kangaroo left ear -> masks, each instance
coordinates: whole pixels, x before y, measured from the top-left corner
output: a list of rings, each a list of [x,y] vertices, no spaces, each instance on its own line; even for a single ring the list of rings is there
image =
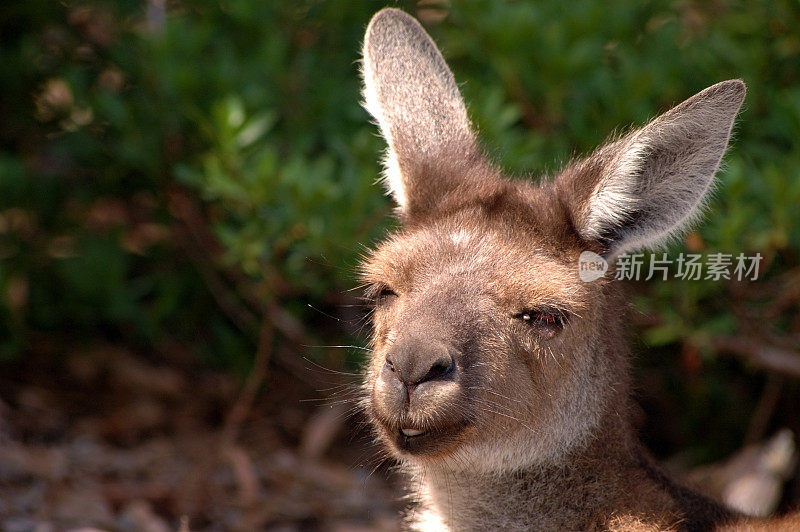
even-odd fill
[[[585,160],[567,169],[556,181],[558,194],[569,210],[573,225],[583,239],[600,242],[610,256],[637,248],[657,246],[680,233],[699,215],[712,187],[715,173],[727,146],[734,120],[742,104],[747,89],[741,80],[728,80],[709,87],[660,116],[645,126],[608,145],[602,147]]]
[[[397,9],[385,9],[375,14],[367,28],[363,50],[364,105],[376,120],[388,144],[384,175],[387,186],[399,205],[401,212],[424,211],[435,207],[438,198],[464,185],[470,174],[453,167],[480,164],[482,157],[462,99],[452,74],[432,39],[413,17]]]

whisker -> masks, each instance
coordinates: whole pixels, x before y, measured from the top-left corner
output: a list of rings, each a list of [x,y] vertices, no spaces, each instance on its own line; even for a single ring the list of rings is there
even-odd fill
[[[479,386],[472,386],[467,388],[468,389],[478,390],[487,392],[507,400],[511,401],[527,406],[527,402],[517,399],[512,398],[490,389],[485,387]]]
[[[326,313],[315,307],[310,304],[307,304],[308,307],[318,312],[323,315],[336,321],[340,322],[343,321],[339,318]]]
[[[326,372],[338,375],[342,375],[356,377],[362,376],[358,373],[348,372],[338,370],[334,370],[321,365],[315,362],[304,356],[302,357],[305,361],[319,369],[326,371]]]
[[[518,418],[514,416],[500,412],[488,408],[484,408],[489,412],[505,417],[517,422],[525,428],[534,433],[538,433],[535,429],[524,422]]]
[[[309,348],[339,348],[343,349],[348,348],[361,350],[366,351],[371,351],[371,349],[364,347],[356,345],[313,345],[303,344],[302,347]]]

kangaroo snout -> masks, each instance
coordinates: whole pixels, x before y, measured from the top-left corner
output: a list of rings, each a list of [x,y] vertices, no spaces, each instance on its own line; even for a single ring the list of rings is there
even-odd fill
[[[435,319],[424,315],[406,320],[410,327],[387,344],[380,366],[376,366],[376,377],[373,385],[371,407],[387,439],[401,452],[419,456],[440,451],[454,443],[456,438],[468,423],[463,414],[463,405],[466,398],[464,380],[463,356],[452,338],[446,335],[446,327],[438,327]]]
[[[461,372],[456,365],[457,351],[445,341],[437,338],[430,332],[418,331],[404,334],[397,338],[387,350],[376,384],[376,400],[388,426],[413,427],[417,429],[437,427],[448,423],[449,413],[461,398]]]
[[[455,361],[447,345],[442,342],[432,341],[418,333],[410,337],[401,338],[387,353],[382,376],[384,380],[396,379],[404,388],[408,396],[409,402],[412,394],[419,386],[434,387],[440,381],[456,379],[456,372]]]

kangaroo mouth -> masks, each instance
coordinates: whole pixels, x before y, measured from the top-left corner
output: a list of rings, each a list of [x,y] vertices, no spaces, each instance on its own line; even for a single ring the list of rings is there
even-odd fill
[[[391,373],[375,381],[369,404],[369,412],[373,425],[378,431],[379,437],[392,453],[399,457],[446,454],[463,442],[466,436],[465,431],[471,423],[466,413],[472,411],[464,404],[470,400],[461,384],[454,381],[431,382],[425,381],[411,393]]]
[[[460,420],[459,422],[433,428],[400,427],[393,430],[386,428],[387,435],[397,449],[403,454],[413,455],[440,454],[456,446],[462,439],[463,432],[469,425],[469,420]]]

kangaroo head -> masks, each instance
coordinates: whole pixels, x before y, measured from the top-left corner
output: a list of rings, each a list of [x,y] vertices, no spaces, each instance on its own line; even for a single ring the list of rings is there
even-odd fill
[[[385,181],[397,204],[402,227],[366,258],[361,271],[374,307],[372,353],[365,375],[366,406],[380,438],[397,457],[413,463],[498,471],[556,460],[589,438],[604,416],[626,417],[628,391],[622,305],[615,281],[608,276],[588,283],[578,276],[578,256],[587,249],[610,260],[623,251],[660,244],[684,229],[700,211],[728,142],[733,121],[744,98],[745,86],[738,79],[719,83],[701,92],[644,126],[604,146],[584,160],[570,165],[554,179],[539,183],[508,180],[482,154],[454,78],[435,45],[417,21],[401,11],[388,8],[375,15],[367,29],[363,53],[364,103],[386,139]]]

